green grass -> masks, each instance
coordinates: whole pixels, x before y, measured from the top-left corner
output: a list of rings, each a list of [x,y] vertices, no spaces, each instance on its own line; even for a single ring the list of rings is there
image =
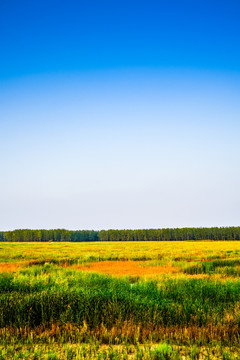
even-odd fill
[[[198,328],[209,326],[226,329],[233,338],[237,336],[240,323],[239,307],[240,281],[212,281],[208,279],[168,279],[161,284],[157,281],[139,281],[132,283],[131,278],[119,278],[58,268],[52,265],[27,269],[15,274],[1,274],[0,279],[0,327],[26,327],[33,328],[41,326],[48,327],[55,323],[62,325],[69,323],[82,327],[85,322],[91,330],[103,326],[110,331],[114,326],[124,327],[127,321],[134,326],[138,326],[141,330],[141,337],[143,332],[149,330],[149,336],[159,339],[158,328],[163,327],[175,327],[179,328],[190,327]],[[227,338],[223,331],[222,338],[219,333],[217,338],[224,342]],[[232,329],[230,333],[228,317],[232,317],[231,324]]]
[[[142,244],[143,248],[148,246],[144,254],[139,244],[129,243],[124,244],[108,243],[105,249],[103,244],[75,244],[57,244],[56,249],[48,244],[1,244],[2,269],[6,269],[0,275],[0,359],[128,359],[184,359],[214,359],[237,359],[240,352],[240,284],[239,271],[240,261],[239,252],[240,244],[236,242],[214,242],[215,249],[210,242],[186,243],[154,243]],[[167,266],[178,269],[176,273],[166,273],[153,279],[139,276],[130,276],[119,277],[77,270],[71,266],[80,263],[89,264],[97,258],[97,248],[99,253],[98,261],[113,260],[122,258],[137,259],[142,267]],[[5,263],[19,265],[18,269],[8,273]],[[8,263],[5,259],[9,254]]]

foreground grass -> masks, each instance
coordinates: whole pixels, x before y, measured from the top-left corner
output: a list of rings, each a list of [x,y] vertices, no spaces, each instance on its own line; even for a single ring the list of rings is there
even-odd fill
[[[97,359],[101,360],[108,359],[126,359],[147,360],[151,359],[156,360],[179,360],[183,359],[187,360],[202,359],[214,359],[235,360],[239,359],[239,353],[237,348],[224,348],[220,346],[208,347],[199,347],[195,345],[186,347],[170,345],[166,343],[154,344],[156,345],[148,344],[142,345],[138,344],[135,346],[129,345],[113,346],[115,345],[103,346],[95,343],[93,344],[65,344],[61,345],[53,343],[52,344],[22,345],[24,346],[15,345],[11,345],[6,348],[0,348],[0,359],[17,359],[40,360],[70,360]]]
[[[172,243],[124,243],[91,244],[47,244],[1,244],[0,305],[0,359],[121,359],[129,358],[136,359],[237,359],[240,352],[239,340],[240,336],[240,279],[239,275],[240,259],[239,254],[240,246],[238,242],[176,242]],[[127,263],[123,277],[109,275],[106,273],[120,274],[124,267]],[[120,270],[116,273],[117,263]],[[105,274],[100,274],[104,268]]]

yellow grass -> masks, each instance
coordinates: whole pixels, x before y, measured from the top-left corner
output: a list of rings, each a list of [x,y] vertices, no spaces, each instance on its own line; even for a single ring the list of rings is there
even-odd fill
[[[194,259],[206,259],[211,255],[226,255],[227,251],[236,251],[240,252],[240,241],[179,241],[159,242],[148,241],[144,242],[106,242],[84,243],[8,243],[1,243],[0,256],[0,262],[12,261],[17,262],[23,259],[28,260],[32,260],[42,258],[67,258],[71,257],[75,258],[84,259],[90,256],[100,256],[107,259],[110,256],[117,256],[121,258],[133,259],[140,256],[145,256],[152,259],[157,259],[162,256],[169,259],[177,258],[191,261]]]
[[[1,243],[0,250],[0,272],[14,272],[26,266],[31,266],[46,262],[54,263],[63,267],[66,260],[66,267],[84,271],[91,271],[119,276],[122,275],[152,277],[199,278],[204,278],[210,276],[205,274],[190,275],[183,273],[183,267],[190,266],[205,261],[211,261],[215,259],[230,259],[239,258],[240,252],[240,241],[187,241],[159,242],[105,242],[81,243]],[[211,274],[217,279],[221,279],[226,280],[227,276],[222,274]]]

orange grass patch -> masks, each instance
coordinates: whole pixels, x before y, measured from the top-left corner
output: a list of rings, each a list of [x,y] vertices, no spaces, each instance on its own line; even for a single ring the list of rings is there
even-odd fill
[[[0,263],[0,273],[3,272],[14,272],[18,271],[19,267],[19,264],[15,263],[14,263],[8,262],[10,263]]]
[[[103,273],[108,274],[119,276],[123,276],[127,275],[134,276],[148,276],[150,277],[162,274],[175,273],[179,271],[179,269],[170,265],[158,266],[141,266],[142,262],[138,261],[132,261],[107,261],[97,262],[91,263],[87,265],[73,265],[70,267],[79,270],[86,271]]]

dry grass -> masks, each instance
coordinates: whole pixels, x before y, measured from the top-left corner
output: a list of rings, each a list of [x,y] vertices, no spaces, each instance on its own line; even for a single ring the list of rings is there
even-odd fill
[[[86,265],[74,265],[70,267],[77,270],[109,274],[117,276],[124,276],[128,275],[133,276],[137,276],[154,277],[161,274],[178,273],[179,269],[170,265],[156,266],[151,266],[145,267],[141,266],[143,262],[137,261],[104,261],[100,262],[96,262]]]
[[[15,272],[19,270],[20,264],[18,263],[9,262],[9,263],[7,262],[5,263],[0,263],[0,273],[6,272],[10,273],[8,272]]]

